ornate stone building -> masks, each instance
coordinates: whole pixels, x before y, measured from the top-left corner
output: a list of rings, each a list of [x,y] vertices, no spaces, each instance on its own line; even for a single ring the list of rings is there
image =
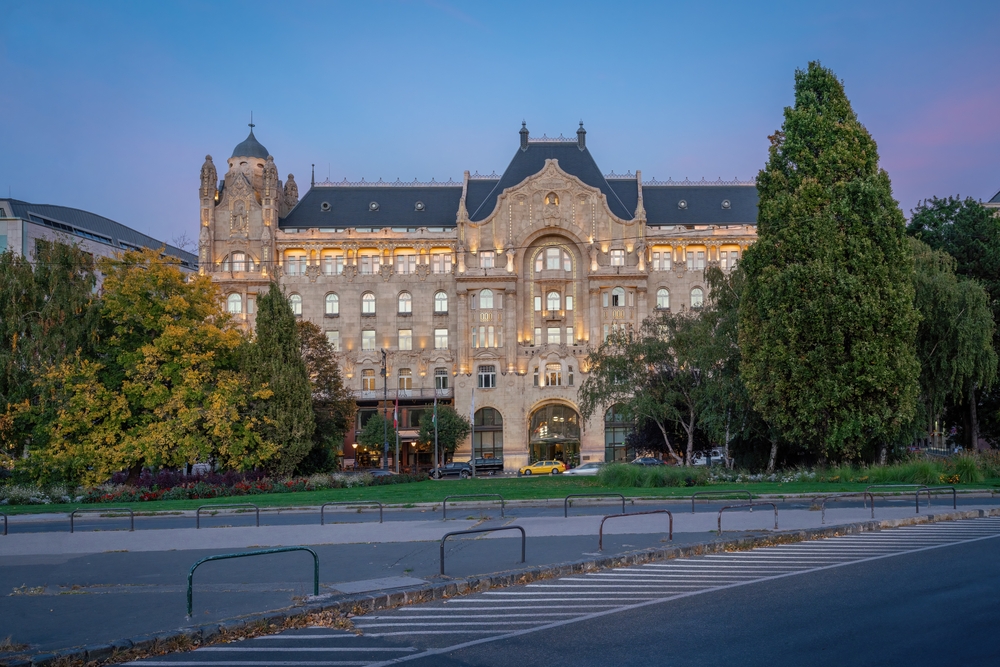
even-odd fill
[[[698,308],[706,296],[704,269],[713,264],[730,270],[756,235],[756,190],[752,182],[643,181],[642,174],[603,175],[587,148],[582,122],[574,138],[532,138],[522,124],[519,146],[503,175],[465,174],[461,182],[313,182],[301,200],[292,174],[283,185],[272,157],[252,134],[234,149],[221,182],[210,155],[201,169],[200,269],[221,284],[229,309],[253,325],[255,296],[273,277],[284,287],[295,313],[320,325],[339,354],[345,381],[354,387],[359,405],[359,426],[368,415],[399,399],[402,467],[431,461],[413,445],[420,416],[427,413],[435,397],[467,415],[475,405],[475,434],[458,451],[456,459],[468,459],[474,444],[476,457],[502,457],[508,470],[538,459],[561,459],[570,463],[630,458],[623,443],[626,429],[611,410],[584,423],[578,413],[577,389],[586,376],[586,351],[617,327],[635,326],[656,310]],[[345,458],[366,459],[347,439]],[[382,350],[387,350],[387,390],[381,374]]]

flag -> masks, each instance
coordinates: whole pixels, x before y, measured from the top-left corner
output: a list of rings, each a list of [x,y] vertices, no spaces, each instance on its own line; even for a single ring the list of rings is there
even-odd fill
[[[394,430],[398,430],[398,391],[395,401],[393,417],[393,422]]]
[[[432,423],[436,425],[437,417],[437,396],[435,395],[434,399],[432,419]]]

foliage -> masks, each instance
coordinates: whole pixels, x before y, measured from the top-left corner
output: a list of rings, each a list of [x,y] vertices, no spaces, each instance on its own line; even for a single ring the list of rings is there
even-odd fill
[[[599,482],[604,486],[628,488],[684,487],[705,485],[709,483],[709,471],[705,468],[682,468],[670,466],[643,466],[626,463],[611,463],[602,467],[597,476]]]
[[[438,450],[443,457],[445,452],[453,453],[459,445],[471,432],[471,423],[467,417],[459,413],[450,406],[437,405],[437,430]],[[425,412],[420,422],[418,441],[422,451],[433,451],[435,434],[433,412]]]
[[[263,437],[277,446],[277,455],[269,460],[269,468],[277,474],[289,475],[307,455],[312,447],[315,424],[312,399],[313,391],[304,358],[295,316],[287,299],[276,282],[272,282],[268,292],[258,295],[255,338],[247,347],[243,356],[243,368],[254,386],[266,386],[271,395],[255,400],[252,407],[255,418],[260,422]]]
[[[312,405],[315,424],[312,447],[307,455],[299,464],[299,473],[330,471],[336,464],[334,453],[342,445],[344,434],[354,424],[356,405],[352,393],[344,384],[335,354],[323,331],[312,322],[300,321],[298,325],[302,354],[312,390]]]
[[[741,373],[755,407],[784,440],[798,442],[820,459],[858,459],[871,442],[886,447],[914,417],[919,369],[913,346],[918,317],[913,309],[912,262],[904,236],[904,218],[892,196],[889,177],[878,165],[877,146],[855,115],[839,81],[831,71],[811,62],[806,71],[796,71],[795,106],[785,109],[783,128],[772,136],[768,163],[758,176],[758,241],[746,251],[742,264],[747,278],[739,309]]]
[[[389,443],[390,449],[395,445],[396,431],[393,425],[391,417],[385,418],[379,411],[368,419],[358,437],[358,444],[381,455],[385,443]]]

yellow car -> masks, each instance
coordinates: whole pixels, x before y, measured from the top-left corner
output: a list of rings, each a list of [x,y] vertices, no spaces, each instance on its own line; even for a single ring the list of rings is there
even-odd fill
[[[559,461],[553,461],[538,461],[528,466],[520,467],[518,475],[546,474],[560,474],[565,472],[566,468],[565,464]]]

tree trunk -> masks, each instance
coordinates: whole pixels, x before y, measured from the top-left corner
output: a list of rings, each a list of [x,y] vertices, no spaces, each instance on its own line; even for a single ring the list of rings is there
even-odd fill
[[[137,463],[128,469],[128,473],[125,484],[130,486],[137,487],[140,482],[140,478],[143,468],[141,464]]]
[[[771,446],[768,464],[767,467],[767,473],[773,473],[774,471],[775,465],[778,446],[778,441],[776,437],[772,436],[771,441]]]
[[[669,438],[665,429],[662,423],[654,420],[657,425],[661,431],[662,434],[669,453],[678,463],[683,463],[681,457],[676,453],[671,444]]]
[[[880,447],[879,460],[879,465],[885,466],[887,462],[887,445],[883,442]]]
[[[692,411],[690,423],[684,426],[687,434],[686,461],[686,465],[692,465],[695,428],[695,416]],[[710,457],[710,452],[708,454]]]
[[[727,469],[731,469],[732,467],[730,462],[729,451],[730,436],[729,427],[729,413],[727,410],[727,415],[724,448],[723,452],[724,458],[724,463]]]
[[[969,446],[971,451],[974,452],[978,450],[979,430],[979,423],[977,409],[977,395],[976,388],[974,385],[969,393]]]

